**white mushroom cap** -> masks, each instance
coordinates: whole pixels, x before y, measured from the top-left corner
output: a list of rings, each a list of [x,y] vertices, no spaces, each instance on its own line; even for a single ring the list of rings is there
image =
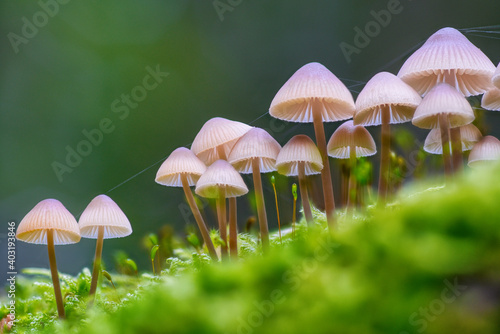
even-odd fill
[[[276,166],[279,173],[288,176],[294,176],[298,175],[298,170],[299,162],[303,162],[305,166],[305,175],[320,174],[323,167],[321,155],[317,147],[311,139],[305,135],[297,135],[293,137],[284,145],[279,154],[276,161]]]
[[[500,63],[499,63],[492,77],[492,82],[495,87],[496,85],[496,88],[500,89]]]
[[[418,93],[411,87],[396,76],[387,72],[380,72],[371,78],[357,97],[356,102],[356,111],[354,115],[354,124],[367,126],[374,125],[380,125],[382,122],[382,109],[390,107],[390,124],[408,122],[412,119],[415,110],[422,100]]]
[[[468,166],[474,168],[478,167],[488,161],[496,161],[500,160],[500,141],[496,137],[490,136],[486,136],[474,146],[469,156],[468,162]]]
[[[500,89],[499,89],[495,87],[491,87],[483,96],[481,102],[481,107],[488,110],[499,111],[500,111]]]
[[[271,172],[276,170],[276,159],[281,149],[279,144],[269,133],[262,129],[258,128],[252,128],[235,143],[228,158],[228,162],[232,164],[235,169],[241,173],[252,173],[252,163],[253,159],[258,159],[259,163],[259,171],[262,173]]]
[[[207,165],[211,165],[214,161],[222,158],[219,153],[218,148],[224,151],[226,158],[237,140],[252,128],[252,127],[243,123],[226,119],[224,118],[216,117],[207,121],[202,127],[196,136],[191,146],[191,149],[195,155]]]
[[[476,143],[482,139],[482,135],[478,128],[472,124],[468,124],[460,128],[461,139],[462,143],[462,151],[466,151],[471,150]],[[439,128],[431,130],[425,140],[423,149],[427,152],[433,154],[442,154],[442,149],[441,132]],[[450,144],[450,153],[451,151],[451,142]]]
[[[350,156],[350,148],[354,147],[356,151],[356,157],[369,156],[373,155],[377,152],[375,143],[370,133],[362,125],[354,125],[352,119],[342,124],[333,134],[328,143],[327,147],[328,155],[335,158],[342,159],[348,159]]]
[[[271,103],[269,112],[271,116],[280,119],[293,122],[309,123],[313,121],[311,102],[315,99],[321,101],[323,106],[322,110],[317,110],[322,113],[322,118],[323,122],[328,122],[344,120],[352,117],[355,111],[354,102],[352,95],[345,85],[331,72],[321,64],[314,62],[305,65],[295,72],[281,88],[276,95]]]
[[[438,120],[439,114],[444,113],[448,114],[450,128],[453,128],[466,125],[472,122],[475,117],[473,110],[466,98],[454,88],[447,84],[442,83],[437,85],[425,96],[415,112],[412,122],[416,127],[427,129],[438,128],[439,126]]]
[[[187,179],[189,186],[195,185],[199,178],[206,170],[206,165],[190,150],[184,147],[180,147],[173,151],[160,167],[156,175],[155,181],[160,184],[173,187],[182,187],[181,175],[185,175]]]
[[[478,95],[484,93],[491,84],[491,78],[495,70],[494,66],[490,59],[478,48],[471,43],[465,36],[456,29],[450,27],[441,29],[428,38],[424,44],[408,58],[399,71],[398,75],[402,80],[406,82],[422,95],[424,95],[437,84],[442,82],[446,82],[452,85],[465,96]]]
[[[37,204],[21,221],[17,229],[16,238],[25,242],[37,244],[47,244],[47,230],[53,230],[54,245],[71,244],[76,243],[80,241],[80,230],[75,218],[64,206],[60,201],[53,199],[45,199]]]
[[[120,208],[112,199],[105,195],[99,195],[91,201],[81,215],[79,220],[80,232],[82,236],[86,238],[97,239],[99,227],[104,227],[104,238],[116,238],[128,236],[132,233],[132,229],[129,220]]]
[[[225,160],[217,160],[207,168],[206,172],[201,176],[197,183],[195,191],[197,195],[207,198],[219,198],[220,190],[222,189],[226,198],[242,196],[248,192],[248,189],[239,173]]]

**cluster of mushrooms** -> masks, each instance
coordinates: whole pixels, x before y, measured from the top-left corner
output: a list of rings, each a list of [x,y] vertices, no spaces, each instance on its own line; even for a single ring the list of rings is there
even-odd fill
[[[248,189],[240,174],[252,174],[263,253],[269,249],[269,233],[262,184],[261,174],[275,171],[286,176],[298,176],[299,186],[304,215],[308,223],[313,221],[306,185],[306,176],[321,173],[325,212],[330,229],[334,227],[334,200],[329,158],[348,159],[352,171],[358,157],[375,155],[376,143],[364,126],[381,125],[381,150],[378,192],[378,202],[384,204],[387,200],[390,175],[390,124],[409,122],[418,127],[431,130],[425,141],[424,150],[430,153],[443,155],[445,174],[449,176],[463,168],[463,151],[472,150],[467,164],[472,167],[488,161],[500,159],[500,141],[492,136],[484,136],[472,123],[476,116],[466,97],[483,94],[481,105],[483,109],[500,111],[500,63],[497,69],[487,56],[455,28],[443,28],[434,34],[408,58],[397,75],[385,72],[374,75],[359,94],[355,102],[349,90],[333,73],[319,63],[309,63],[300,68],[280,89],[271,103],[269,112],[272,117],[291,122],[314,123],[316,145],[307,135],[295,135],[283,147],[265,130],[222,118],[213,118],[206,122],[196,136],[190,149],[181,147],[173,151],[159,169],[156,176],[156,182],[165,186],[182,187],[199,228],[209,255],[215,260],[238,256],[236,198],[247,193]],[[63,318],[64,313],[55,260],[54,245],[79,242],[80,236],[98,239],[90,294],[95,292],[100,263],[103,238],[122,237],[132,233],[129,221],[117,205],[108,196],[100,195],[93,200],[80,217],[79,225],[59,201],[50,199],[41,202],[27,214],[18,227],[17,238],[23,241],[48,245],[50,262],[59,314]],[[198,196],[216,199],[217,213],[221,243],[220,252],[216,250],[191,190],[193,185]],[[348,120],[335,130],[327,144],[323,123]],[[348,206],[352,206],[356,200],[355,196],[356,178],[353,171],[349,178]],[[226,199],[229,207],[227,215]]]

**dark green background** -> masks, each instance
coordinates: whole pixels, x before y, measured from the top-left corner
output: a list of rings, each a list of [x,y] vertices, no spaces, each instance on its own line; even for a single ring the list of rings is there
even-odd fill
[[[340,42],[353,43],[355,26],[362,28],[373,19],[369,11],[386,9],[388,1],[232,1],[238,4],[230,11],[225,12],[221,21],[211,1],[71,1],[59,7],[58,13],[16,52],[9,41],[8,33],[21,34],[24,16],[33,23],[33,15],[42,9],[36,1],[1,1],[0,92],[0,221],[6,234],[8,220],[19,222],[34,205],[44,198],[58,198],[77,217],[93,197],[104,192],[114,199],[129,217],[135,233],[126,239],[106,241],[104,247],[105,260],[111,261],[112,249],[124,249],[145,268],[147,255],[139,246],[139,240],[147,231],[154,231],[164,224],[172,224],[181,235],[186,225],[177,207],[184,202],[182,190],[159,186],[153,181],[159,164],[126,182],[132,176],[164,158],[177,147],[189,145],[204,122],[212,117],[219,116],[250,123],[266,112],[275,93],[294,71],[306,63],[316,61],[323,63],[348,85],[366,81],[378,71],[386,70],[396,74],[409,51],[441,27],[466,28],[499,24],[500,2],[488,0],[470,1],[435,1],[401,0],[402,12],[391,17],[391,22],[358,54],[348,64],[339,47]],[[95,129],[103,118],[111,119],[115,127],[72,172],[64,175],[60,183],[51,167],[54,160],[64,163],[67,146],[75,148],[84,137],[81,131]],[[158,66],[170,75],[122,120],[110,108],[113,101],[142,83],[147,67]],[[56,248],[61,271],[73,273],[92,263],[94,241],[82,239],[80,244]],[[272,123],[272,118],[266,115],[251,124],[271,130],[281,145],[296,133],[311,133],[312,125]],[[18,267],[48,266],[45,247],[18,242]],[[481,34],[490,38],[467,34],[468,38],[485,52],[496,65],[500,60],[500,34]],[[247,199],[240,199],[240,225],[251,214]],[[283,211],[290,210],[288,190],[284,189],[280,201]],[[497,124],[500,116],[490,111],[487,115],[490,124]],[[331,123],[325,127],[329,137],[339,124]],[[271,222],[275,226],[273,206],[267,206]],[[265,178],[267,198],[272,200],[269,184]],[[0,261],[3,275],[6,266],[6,255]],[[354,97],[363,86],[351,86]],[[500,131],[491,126],[490,133],[499,136]],[[411,127],[421,138],[426,133]],[[5,234],[0,240],[5,255]],[[378,128],[369,128],[377,139]],[[251,178],[244,178],[251,186]]]

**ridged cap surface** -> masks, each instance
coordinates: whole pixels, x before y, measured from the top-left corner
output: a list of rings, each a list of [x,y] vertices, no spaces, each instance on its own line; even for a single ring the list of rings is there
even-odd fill
[[[321,155],[317,147],[311,139],[305,135],[296,135],[289,140],[282,148],[277,158],[276,165],[278,172],[281,174],[289,176],[294,176],[298,175],[298,168],[299,162],[304,162],[305,166],[305,175],[320,174],[323,167]]]
[[[488,110],[496,111],[500,111],[500,89],[495,88],[497,87],[491,87],[483,96],[481,102],[481,107]]]
[[[350,148],[355,146],[356,153],[356,157],[369,156],[373,155],[377,152],[375,143],[370,133],[362,125],[354,125],[352,119],[342,124],[332,135],[327,145],[327,151],[329,156],[340,159],[350,159]]]
[[[482,162],[489,161],[493,161],[500,160],[500,141],[496,137],[490,136],[486,136],[475,145],[470,153],[468,161],[468,166],[474,168],[480,166]]]
[[[194,186],[200,177],[206,170],[206,165],[190,150],[184,147],[180,147],[173,151],[160,167],[156,175],[155,181],[160,184],[167,186],[178,187],[182,187],[181,175],[185,175],[187,179],[189,186]]]
[[[248,192],[248,189],[239,173],[225,160],[217,160],[207,168],[206,172],[201,176],[197,183],[195,191],[197,195],[207,198],[218,198],[219,196],[220,189],[224,189],[225,198],[242,196]]]
[[[499,63],[493,75],[492,80],[493,85],[497,87],[496,88],[500,89],[500,63]]]
[[[461,139],[462,143],[462,151],[466,151],[471,150],[476,143],[482,139],[482,135],[478,128],[472,124],[468,124],[460,128]],[[442,154],[442,149],[441,132],[439,128],[435,129],[432,129],[426,137],[423,149],[427,152],[433,154]],[[450,144],[450,153],[451,151],[451,142]]]

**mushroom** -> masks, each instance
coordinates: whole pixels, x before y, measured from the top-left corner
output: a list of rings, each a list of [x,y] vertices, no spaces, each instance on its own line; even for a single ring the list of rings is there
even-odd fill
[[[227,157],[237,140],[252,128],[244,123],[233,121],[224,118],[216,117],[207,121],[202,127],[196,136],[191,146],[193,153],[208,166],[218,159],[227,160]],[[232,196],[229,200],[229,214],[230,218],[236,225],[236,198]],[[219,224],[220,235],[224,242],[221,250],[222,256],[227,256],[227,242],[226,237],[227,231],[222,231],[222,226]],[[224,226],[227,224],[224,221]],[[226,216],[224,211],[224,217]]]
[[[207,198],[215,198],[217,201],[217,213],[219,222],[221,238],[224,243],[227,242],[226,211],[226,198],[235,198],[243,195],[247,193],[248,189],[239,173],[225,160],[218,160],[211,164],[207,169],[200,177],[196,185],[195,192],[200,196]],[[237,235],[233,232],[230,236],[230,240],[231,256],[237,257]],[[227,257],[227,250],[224,254],[222,251],[227,245],[221,245],[221,249],[222,258]],[[229,224],[236,224],[236,220],[231,220]],[[236,226],[232,226],[231,231],[236,231]],[[236,212],[229,212],[236,216]]]
[[[267,218],[263,192],[262,186],[261,173],[268,173],[276,170],[276,159],[281,149],[279,143],[268,133],[264,130],[259,128],[252,128],[236,142],[229,155],[228,162],[239,172],[245,174],[252,173],[255,191],[255,196],[259,222],[262,243],[264,253],[269,247],[269,235]],[[230,235],[231,233],[231,223],[230,225]]]
[[[106,195],[99,195],[90,202],[81,215],[79,221],[80,233],[82,237],[93,239],[97,239],[90,290],[89,293],[90,296],[94,295],[96,291],[98,278],[101,271],[101,263],[103,243],[103,239],[118,238],[127,236],[132,233],[132,229],[129,220],[120,208],[111,198]]]
[[[314,127],[317,145],[321,154],[323,169],[321,173],[326,215],[329,225],[333,227],[334,219],[333,213],[335,208],[332,182],[331,177],[323,122],[329,122],[345,120],[351,118],[355,111],[354,101],[351,94],[344,84],[331,72],[321,64],[313,62],[305,65],[295,72],[281,88],[272,101],[269,112],[272,117],[292,122],[313,123]]]
[[[356,99],[356,110],[353,120],[355,125],[362,125],[366,126],[381,125],[381,151],[379,177],[378,194],[379,200],[381,204],[385,203],[387,198],[389,179],[390,155],[390,124],[409,122],[412,118],[416,108],[420,103],[422,99],[414,89],[393,74],[386,72],[380,72],[371,78],[367,83]]]
[[[194,186],[200,177],[207,169],[204,163],[190,150],[184,147],[180,147],[173,151],[160,167],[156,175],[155,181],[159,184],[172,187],[183,187],[184,192],[188,203],[197,223],[199,229],[205,244],[211,257],[214,261],[218,261],[218,257],[207,227],[200,212],[190,188],[192,186]]]
[[[54,245],[74,244],[80,241],[80,231],[77,223],[73,215],[66,209],[62,203],[54,199],[45,199],[37,204],[22,220],[17,229],[16,238],[25,242],[37,244],[46,244],[48,248],[48,254],[52,279],[59,318],[65,318],[65,313],[58,275]]]
[[[495,66],[487,56],[460,32],[453,28],[447,27],[439,30],[427,39],[425,43],[407,59],[397,75],[421,94],[424,95],[439,83],[446,83],[454,87],[466,97],[481,94],[487,91],[491,85],[491,78],[495,71]],[[449,130],[452,142],[453,160],[454,169],[459,170],[463,167],[460,134],[460,130],[456,127]]]
[[[499,89],[495,87],[491,87],[483,96],[481,102],[481,107],[488,110],[496,111],[500,111],[500,89]],[[500,79],[499,82],[500,84]]]
[[[328,143],[327,148],[329,156],[340,159],[349,159],[350,163],[350,167],[349,186],[347,204],[349,207],[353,207],[356,197],[356,178],[355,173],[356,159],[359,157],[370,156],[376,154],[376,145],[370,133],[361,125],[354,125],[352,119],[342,124],[332,135]]]
[[[452,87],[446,83],[442,83],[437,85],[425,96],[420,105],[416,109],[412,122],[415,126],[426,129],[440,128],[443,152],[443,156],[445,171],[447,175],[451,173],[452,169],[449,148],[449,129],[466,125],[472,122],[475,117],[472,108],[465,97]]]
[[[288,176],[298,176],[302,205],[304,210],[304,214],[308,223],[312,223],[313,219],[309,201],[306,180],[306,175],[319,174],[323,168],[322,157],[320,152],[312,140],[307,135],[297,135],[293,137],[284,145],[279,154],[276,161],[276,165],[278,173]]]
[[[462,145],[462,151],[467,151],[472,149],[475,144],[482,138],[482,135],[478,128],[471,123],[459,128],[460,129]],[[427,152],[433,154],[443,154],[441,137],[441,133],[440,129],[436,128],[430,131],[425,140],[423,149]]]
[[[500,160],[500,141],[496,137],[490,136],[484,136],[482,140],[475,144],[469,156],[468,162],[468,166],[472,168],[476,168],[483,165],[487,162],[496,161]]]
[[[492,77],[492,82],[495,87],[496,85],[496,88],[500,89],[500,63],[499,63]]]

